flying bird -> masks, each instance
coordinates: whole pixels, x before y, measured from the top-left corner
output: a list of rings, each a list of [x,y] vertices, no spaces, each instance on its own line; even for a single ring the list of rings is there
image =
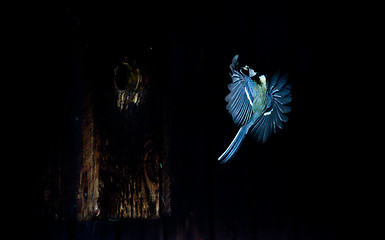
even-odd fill
[[[278,72],[272,76],[270,80],[266,82],[266,76],[260,75],[257,80],[251,79],[258,74],[247,65],[239,69],[238,66],[238,55],[235,55],[230,66],[231,71],[230,75],[232,79],[232,83],[228,84],[230,92],[225,99],[228,103],[226,108],[230,113],[235,124],[240,127],[238,132],[231,143],[226,150],[218,159],[222,164],[234,158],[234,157],[245,137],[249,134],[258,142],[264,143],[272,134],[277,132],[278,128],[283,129],[283,122],[287,122],[288,118],[285,114],[291,112],[291,108],[288,104],[292,101],[291,90],[291,85],[287,83],[287,74],[282,75]]]

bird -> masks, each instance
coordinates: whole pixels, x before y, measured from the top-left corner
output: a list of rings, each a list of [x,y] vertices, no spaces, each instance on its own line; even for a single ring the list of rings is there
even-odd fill
[[[234,158],[234,157],[247,134],[249,135],[256,141],[264,144],[273,133],[277,133],[278,129],[283,129],[283,123],[288,121],[288,117],[286,114],[291,112],[291,106],[287,105],[292,101],[291,86],[288,82],[288,75],[277,72],[267,82],[266,75],[259,75],[257,80],[252,78],[258,74],[254,70],[247,65],[241,68],[238,67],[238,60],[239,56],[235,55],[230,66],[232,82],[227,85],[231,92],[224,98],[227,103],[226,108],[231,115],[234,123],[240,127],[236,135],[226,150],[217,160],[223,164]]]

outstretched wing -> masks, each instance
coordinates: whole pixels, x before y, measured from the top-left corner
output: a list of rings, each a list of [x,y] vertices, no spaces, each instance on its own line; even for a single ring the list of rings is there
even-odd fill
[[[252,116],[253,112],[252,113],[254,99],[256,95],[256,83],[248,76],[239,71],[238,70],[238,54],[233,59],[230,67],[231,71],[230,75],[232,79],[232,83],[228,85],[230,92],[225,99],[228,103],[226,108],[232,116],[234,123],[239,126],[243,126],[250,118]]]
[[[267,96],[269,100],[269,103],[267,108],[257,120],[255,125],[251,128],[250,132],[253,137],[259,142],[265,142],[273,132],[276,133],[278,128],[283,129],[283,122],[287,122],[288,118],[285,114],[290,112],[291,108],[288,104],[292,101],[291,90],[291,85],[287,83],[287,74],[280,76],[279,72],[277,72],[268,83]]]

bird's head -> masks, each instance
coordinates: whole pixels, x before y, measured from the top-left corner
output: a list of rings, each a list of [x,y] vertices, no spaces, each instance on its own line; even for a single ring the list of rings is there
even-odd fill
[[[241,68],[244,70],[249,72],[248,73],[248,74],[250,78],[254,77],[257,73],[251,68],[247,65]]]

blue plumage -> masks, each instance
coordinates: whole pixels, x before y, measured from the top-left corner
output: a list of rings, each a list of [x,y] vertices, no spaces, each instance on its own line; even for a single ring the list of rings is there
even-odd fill
[[[268,83],[264,75],[259,76],[259,83],[251,78],[257,74],[254,70],[246,66],[239,70],[238,65],[238,55],[235,55],[230,66],[232,82],[228,86],[230,92],[225,99],[228,103],[226,108],[232,116],[234,123],[241,128],[227,149],[218,159],[221,163],[225,163],[233,158],[247,134],[250,134],[256,141],[264,143],[272,134],[277,132],[278,128],[283,128],[283,122],[287,122],[288,118],[285,114],[291,112],[291,108],[288,104],[292,101],[291,92],[291,85],[287,83],[287,74],[281,75],[278,71]],[[248,75],[244,74],[242,70],[248,70]]]

